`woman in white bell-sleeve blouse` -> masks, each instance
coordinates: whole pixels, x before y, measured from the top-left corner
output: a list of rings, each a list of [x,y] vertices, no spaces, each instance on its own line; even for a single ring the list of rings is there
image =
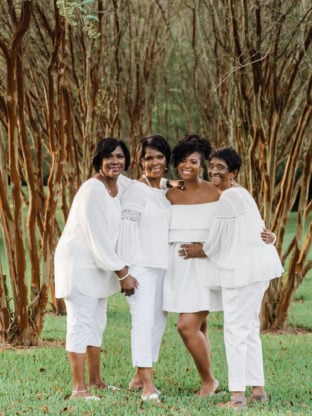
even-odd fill
[[[228,367],[228,381],[231,399],[220,406],[227,408],[242,408],[246,406],[245,390],[247,386],[252,386],[252,391],[249,400],[263,402],[267,400],[265,388],[259,315],[263,296],[269,284],[269,280],[282,276],[283,268],[276,249],[273,244],[266,244],[273,241],[271,232],[264,228],[264,224],[255,201],[248,191],[235,182],[242,163],[239,154],[232,148],[217,149],[211,156],[208,171],[211,183],[222,191],[208,238],[203,246],[186,244],[182,245],[179,254],[186,259],[194,257],[208,257],[209,269],[206,276],[207,287],[221,287],[224,312],[224,336],[226,355]]]
[[[137,288],[137,280],[130,275],[127,264],[117,255],[116,248],[121,218],[120,192],[126,188],[127,179],[118,180],[121,173],[128,168],[130,161],[130,154],[128,149],[122,141],[114,138],[107,138],[99,141],[96,147],[93,159],[93,166],[96,172],[94,176],[83,183],[75,195],[65,227],[57,245],[55,253],[55,293],[57,298],[64,298],[67,312],[67,323],[66,346],[72,371],[73,387],[71,398],[99,399],[90,393],[89,386],[103,390],[107,387],[100,374],[100,349],[102,342],[102,337],[106,324],[107,297],[120,290],[130,297]],[[89,380],[87,385],[85,379],[85,364],[87,360]]]
[[[122,198],[122,216],[121,229],[118,244],[118,253],[129,266],[130,273],[136,277],[139,283],[139,287],[134,296],[128,299],[132,319],[131,334],[131,344],[133,365],[137,369],[129,385],[129,389],[142,389],[142,400],[148,400],[159,401],[159,393],[154,384],[152,376],[152,366],[158,359],[161,341],[166,325],[166,314],[162,308],[164,272],[168,265],[168,232],[170,212],[170,204],[165,195],[165,181],[163,177],[169,163],[171,154],[170,148],[167,142],[162,136],[155,135],[142,138],[137,150],[137,160],[142,170],[143,174],[139,181],[134,181]]]

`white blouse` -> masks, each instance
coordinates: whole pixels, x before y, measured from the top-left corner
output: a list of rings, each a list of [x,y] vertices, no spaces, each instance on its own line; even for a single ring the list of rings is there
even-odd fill
[[[219,200],[215,219],[212,223],[209,236],[203,247],[206,254],[210,260],[214,269],[210,271],[209,286],[238,287],[255,282],[269,280],[276,277],[280,277],[283,272],[283,268],[276,249],[274,245],[264,243],[260,235],[265,225],[261,217],[255,201],[246,189],[241,187],[234,187],[223,191]]]
[[[122,218],[117,252],[120,256],[127,264],[166,269],[168,264],[168,234],[170,214],[170,204],[165,195],[166,190],[149,187],[143,183],[134,180],[133,183],[125,194],[121,199],[122,205]]]
[[[66,224],[55,251],[55,289],[57,298],[69,297],[74,288],[89,296],[97,298],[106,297],[118,291],[120,287],[117,277],[113,271],[122,269],[126,264],[116,255],[116,246],[119,232],[121,209],[119,197],[112,198],[108,193],[104,185],[98,179],[92,178],[82,184],[74,198]]]

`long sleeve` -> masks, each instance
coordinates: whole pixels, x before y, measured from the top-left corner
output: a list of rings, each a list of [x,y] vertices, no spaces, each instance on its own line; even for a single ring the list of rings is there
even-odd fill
[[[119,201],[113,199],[100,188],[95,186],[85,188],[81,197],[79,208],[79,214],[83,232],[86,239],[94,260],[99,269],[114,271],[122,269],[125,264],[118,256],[116,252],[116,246],[120,221],[120,208]]]
[[[146,201],[146,197],[141,188],[135,182],[123,196],[122,201],[121,224],[117,247],[118,254],[127,264],[131,264],[135,253],[139,246],[140,242],[139,230],[139,226],[142,214]]]
[[[219,267],[226,268],[234,268],[236,260],[236,252],[235,248],[237,243],[237,214],[230,200],[225,197],[219,199],[216,211],[216,215],[212,223],[208,238],[204,244],[203,248],[208,258],[214,261]]]
[[[224,287],[236,287],[243,286],[252,282],[269,280],[273,278],[278,277],[282,274],[283,268],[274,245],[270,245],[263,242],[261,238],[261,234],[264,224],[257,207],[256,203],[248,191],[240,187],[235,187],[223,192],[219,200],[215,218],[212,225],[208,238],[203,247],[206,254],[211,261],[212,269],[210,274],[211,278],[211,284]]]

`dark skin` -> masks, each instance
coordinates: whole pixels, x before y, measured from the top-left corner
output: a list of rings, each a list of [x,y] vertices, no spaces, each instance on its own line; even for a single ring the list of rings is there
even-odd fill
[[[212,158],[208,170],[209,176],[213,184],[221,191],[223,191],[232,187],[239,187],[240,185],[235,181],[238,173],[236,170],[230,171],[225,161],[218,158]],[[178,254],[185,259],[188,259],[197,257],[202,258],[206,256],[201,243],[194,243],[190,244],[182,244]],[[245,392],[241,391],[232,391],[231,398],[228,402],[222,404],[221,407],[226,408],[239,408],[245,400]],[[265,228],[261,233],[261,237],[265,243],[272,243],[274,240],[274,234],[269,230]],[[254,397],[258,397],[258,401],[262,398],[266,397],[264,387],[262,386],[253,386],[252,393]]]
[[[193,313],[180,313],[177,326],[180,335],[186,347],[193,357],[196,366],[201,379],[201,388],[197,394],[202,397],[212,395],[218,387],[218,382],[214,377],[211,371],[210,360],[210,347],[206,332],[207,332],[207,321],[208,311],[202,311]],[[181,160],[177,167],[179,176],[183,182],[183,189],[179,188],[172,188],[167,191],[167,199],[174,205],[188,205],[209,203],[219,201],[220,193],[214,186],[200,177],[202,169],[202,157],[200,153],[195,152]]]
[[[236,170],[230,171],[225,161],[221,159],[213,157],[209,163],[208,172],[211,183],[221,192],[232,187],[237,187],[241,186],[236,182],[238,171]],[[202,258],[206,256],[201,243],[195,242],[191,244],[182,244],[178,254],[185,259],[196,258]],[[275,236],[268,228],[264,228],[260,235],[265,243],[269,244],[273,243]]]

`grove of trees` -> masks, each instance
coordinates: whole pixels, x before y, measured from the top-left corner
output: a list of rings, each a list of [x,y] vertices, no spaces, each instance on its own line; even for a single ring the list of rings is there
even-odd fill
[[[124,138],[133,152],[139,138],[152,132],[163,134],[172,145],[185,133],[195,132],[209,138],[215,147],[231,145],[241,153],[244,163],[239,180],[255,197],[267,226],[277,234],[276,246],[287,269],[282,278],[272,281],[263,303],[262,328],[274,331],[286,328],[289,308],[295,291],[312,269],[310,251],[312,242],[311,201],[309,197],[312,173],[312,4],[306,0],[79,0],[0,0],[0,220],[4,251],[0,257],[0,331],[2,341],[36,346],[43,326],[45,312],[49,301],[56,313],[65,313],[64,304],[54,299],[53,276],[53,254],[73,197],[80,184],[91,175],[90,159],[94,145],[100,136],[114,136]],[[297,225],[292,241],[285,240],[286,222],[294,206]],[[136,175],[134,167],[129,174]]]

